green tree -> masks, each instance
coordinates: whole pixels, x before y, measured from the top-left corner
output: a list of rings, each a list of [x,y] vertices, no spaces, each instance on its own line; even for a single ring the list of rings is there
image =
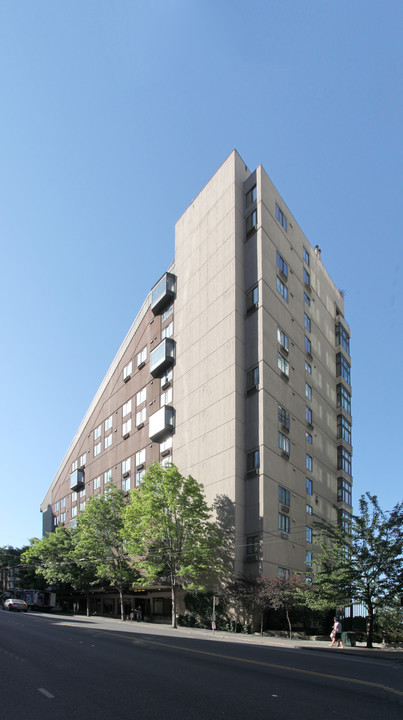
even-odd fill
[[[343,527],[326,522],[318,523],[320,553],[315,556],[316,569],[312,576],[312,589],[309,599],[310,606],[320,603],[321,607],[336,608],[354,602],[366,605],[368,615],[367,634],[367,647],[372,647],[374,621],[376,612],[385,606],[392,605],[396,597],[403,593],[403,503],[396,504],[390,513],[381,510],[377,497],[367,493],[359,498],[359,515],[353,515],[349,527]]]
[[[188,590],[205,590],[207,583],[207,578],[220,569],[220,551],[222,547],[222,536],[210,518],[211,512],[204,497],[203,486],[190,476],[184,478],[173,464],[165,468],[154,462],[146,472],[140,491],[132,491],[129,504],[125,512],[125,535],[128,540],[128,548],[133,555],[142,574],[139,584],[144,586],[157,582],[170,585],[172,601],[172,626],[176,628],[177,618],[177,591],[182,588]]]
[[[87,616],[89,612],[89,591],[95,580],[95,568],[89,560],[80,561],[77,554],[77,530],[73,528],[66,528],[60,525],[54,532],[44,536],[41,540],[33,539],[30,547],[26,549],[23,555],[23,559],[28,568],[33,568],[37,576],[43,578],[49,585],[62,584],[67,585],[76,590],[86,594],[87,604]]]
[[[131,587],[138,576],[138,572],[131,562],[126,545],[124,525],[124,513],[126,502],[125,493],[111,484],[105,494],[89,498],[85,511],[78,517],[77,532],[74,554],[75,560],[82,563],[89,562],[97,579],[101,581],[107,581],[119,594],[121,619],[124,620],[124,610],[123,595],[124,591]]]
[[[292,627],[290,615],[291,610],[304,604],[305,588],[305,581],[303,577],[298,575],[293,575],[289,577],[276,577],[268,579],[259,579],[264,581],[261,586],[261,591],[263,596],[262,601],[266,601],[268,606],[275,610],[284,609],[290,640],[292,637]]]

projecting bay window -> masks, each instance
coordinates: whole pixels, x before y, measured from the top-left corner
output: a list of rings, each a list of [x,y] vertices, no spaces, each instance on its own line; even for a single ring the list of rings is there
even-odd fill
[[[352,486],[350,482],[344,478],[340,477],[338,479],[338,485],[337,498],[339,502],[342,502],[352,507]]]
[[[335,329],[335,338],[336,346],[341,345],[350,356],[350,337],[347,331],[341,323],[337,323]]]
[[[336,358],[336,377],[341,377],[351,386],[351,369],[350,365],[342,353],[337,353]]]
[[[76,492],[84,487],[84,470],[80,469],[76,469],[75,471],[70,474],[70,489]]]
[[[337,451],[337,469],[342,470],[351,476],[352,474],[352,455],[347,449],[342,446],[338,446]]]
[[[342,383],[337,385],[336,390],[337,408],[343,408],[351,416],[351,395]]]
[[[342,415],[338,415],[337,420],[337,438],[345,440],[350,446],[352,443],[352,426],[350,422]]]
[[[175,340],[166,338],[151,352],[150,359],[150,373],[155,377],[162,375],[169,367],[173,365],[175,356]]]
[[[174,409],[170,406],[163,406],[149,418],[149,438],[154,441],[159,441],[165,435],[173,432],[174,426]]]
[[[175,296],[175,276],[171,273],[165,273],[165,274],[153,289],[151,296],[151,309],[154,315],[159,314],[167,305],[171,304]]]

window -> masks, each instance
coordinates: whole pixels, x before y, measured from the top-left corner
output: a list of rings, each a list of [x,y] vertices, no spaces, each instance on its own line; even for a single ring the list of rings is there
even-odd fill
[[[122,411],[122,417],[124,417],[131,412],[132,408],[132,401],[130,398],[130,400],[126,402],[123,406]]]
[[[277,267],[282,274],[285,278],[288,278],[288,266],[286,262],[277,250],[276,252],[276,261]]]
[[[95,445],[94,446],[93,453],[94,457],[95,457],[100,454],[101,450],[101,442],[100,442]]]
[[[312,566],[312,552],[310,551],[306,551],[306,557],[305,564],[310,567]]]
[[[312,543],[313,534],[312,533],[312,528],[308,527],[306,527],[306,542]]]
[[[101,477],[99,476],[95,478],[93,482],[94,484],[94,490],[99,489],[101,484]]]
[[[137,364],[138,368],[142,367],[145,363],[147,359],[147,347],[146,345],[137,355]]]
[[[80,511],[84,511],[86,506],[86,502],[84,501],[80,503],[79,509]]]
[[[305,369],[308,374],[312,374],[312,368],[309,362],[307,361],[305,361]]]
[[[351,369],[350,365],[342,353],[338,353],[336,356],[336,377],[342,376],[345,381],[350,385],[351,385],[350,371]]]
[[[352,486],[350,482],[345,479],[340,477],[338,480],[338,491],[337,498],[339,502],[343,502],[348,505],[352,507]]]
[[[132,373],[133,367],[133,363],[131,360],[123,369],[123,380],[126,381],[130,379]]]
[[[304,323],[305,329],[309,332],[311,332],[311,320],[307,314],[305,312],[304,314]]]
[[[105,420],[104,427],[105,432],[112,428],[113,418],[113,416],[111,415]]]
[[[141,466],[141,465],[145,464],[146,456],[146,452],[145,448],[136,453],[136,467]]]
[[[113,436],[112,433],[110,434],[104,438],[104,449],[105,449],[109,448],[112,444],[112,440]]]
[[[171,383],[173,378],[173,372],[171,368],[166,374],[161,377],[161,388]]]
[[[340,527],[344,532],[349,533],[351,532],[352,516],[349,512],[346,511],[342,509],[338,511],[338,523]]]
[[[76,517],[77,515],[77,506],[73,506],[75,507],[72,507],[72,509],[71,513],[72,517]]]
[[[282,353],[278,353],[278,367],[285,376],[289,377],[289,364],[287,360],[280,354]]]
[[[278,567],[278,577],[284,579],[288,580],[290,576],[290,572],[289,569],[281,567]]]
[[[136,472],[136,487],[138,487],[143,481],[144,476],[145,474],[145,470],[141,470]]]
[[[130,489],[130,477],[125,477],[127,478],[123,478],[122,483],[122,490],[125,491],[129,491]]]
[[[308,432],[306,432],[306,441],[311,444],[312,444],[312,435]]]
[[[126,459],[121,463],[122,476],[125,476],[129,474],[131,469],[131,459],[130,457]]]
[[[305,351],[310,355],[312,354],[311,349],[311,342],[309,338],[305,335]]]
[[[138,406],[144,402],[146,401],[146,392],[147,388],[145,387],[137,393],[136,398],[136,406]]]
[[[290,531],[290,519],[288,515],[285,515],[279,512],[278,516],[278,520],[279,528],[282,532],[289,533]]]
[[[279,503],[288,507],[290,507],[290,491],[280,486],[279,487]]]
[[[306,407],[306,420],[309,425],[312,425],[312,410],[307,405]]]
[[[146,419],[146,407],[144,407],[144,408],[137,412],[136,415],[136,427],[143,425]]]
[[[276,218],[286,232],[287,232],[287,219],[283,212],[282,211],[276,203],[275,208],[275,214]]]
[[[173,334],[173,322],[170,323],[164,328],[161,333],[161,339],[168,338],[172,336]]]
[[[164,441],[165,442],[160,443],[160,453],[162,454],[168,452],[172,447],[172,436],[171,436]]]
[[[277,290],[278,292],[284,300],[288,303],[288,289],[286,285],[282,282],[278,276],[277,275],[276,282]]]
[[[259,300],[258,291],[258,286],[256,285],[250,290],[246,293],[246,310],[248,314],[258,307],[258,298]]]
[[[290,416],[289,412],[280,405],[278,405],[278,420],[283,427],[283,428],[287,428],[289,431],[290,425]]]
[[[307,305],[310,306],[311,303],[310,298],[307,294],[308,293],[304,292],[304,300]]]
[[[257,210],[255,209],[247,216],[246,221],[246,231],[247,235],[248,235],[256,229],[257,223]]]
[[[109,483],[112,479],[112,469],[108,469],[104,474],[104,484],[105,484]]]
[[[312,515],[313,511],[313,509],[311,505],[307,504],[306,505],[306,512],[308,515]]]
[[[76,493],[75,491],[71,493],[71,502],[73,503],[77,502],[77,491]]]
[[[313,461],[312,457],[308,454],[306,454],[306,468],[308,471],[312,471],[313,467]]]
[[[310,276],[306,269],[304,267],[303,274],[303,278],[304,282],[307,287],[310,287]]]
[[[81,468],[84,467],[86,463],[87,455],[88,454],[84,453],[83,454],[80,458],[80,466]]]
[[[100,439],[102,430],[102,425],[100,424],[96,429],[95,427],[94,434],[94,440]]]
[[[60,506],[61,508],[65,508],[66,504],[66,498],[64,498],[66,497],[62,498],[60,502]]]
[[[289,456],[290,452],[290,442],[289,438],[279,431],[278,434],[278,445],[282,452],[287,455]]]
[[[308,252],[304,246],[303,249],[303,260],[309,267],[310,261],[310,257]]]
[[[246,554],[249,555],[254,555],[258,553],[259,551],[259,539],[258,535],[253,535],[255,536],[248,536],[246,539]]]
[[[281,330],[278,327],[277,332],[277,340],[278,342],[287,353],[289,350],[289,339],[287,335]]]
[[[312,495],[313,493],[313,484],[311,479],[310,478],[306,478],[306,491],[308,495]]]
[[[53,523],[55,527],[59,524],[59,519],[58,517],[54,517],[53,519]]]
[[[60,522],[63,523],[64,523],[66,518],[66,514],[64,511],[62,514],[61,512],[60,518]]]
[[[311,386],[307,383],[305,381],[305,396],[310,402],[312,399],[312,390]]]
[[[336,389],[337,399],[337,407],[342,407],[347,413],[351,415],[351,395],[344,386],[343,384],[338,384]]]
[[[246,194],[246,208],[254,202],[256,202],[257,197],[257,193],[256,186],[255,184]]]
[[[337,470],[344,470],[347,474],[352,475],[352,455],[342,446],[338,446],[337,451]]]
[[[350,337],[347,331],[341,323],[337,323],[335,328],[336,338],[336,345],[341,345],[346,351],[350,356]]]
[[[352,428],[351,423],[342,415],[337,416],[337,439],[344,439],[347,443],[351,445]]]
[[[252,451],[247,454],[247,472],[253,471],[259,468],[260,461],[259,454],[259,449]]]
[[[257,387],[259,383],[259,369],[260,368],[256,367],[247,372],[247,390],[252,390],[252,389]]]
[[[172,387],[168,388],[165,392],[161,393],[160,400],[160,407],[162,407],[171,403],[172,403],[173,394]]]
[[[80,498],[85,497],[86,493],[86,489],[85,487],[79,492],[79,496]]]
[[[75,460],[72,464],[72,472],[73,472],[78,469],[78,460]]]
[[[162,314],[161,319],[161,323],[164,323],[173,313],[173,304],[171,304]]]
[[[55,502],[54,505],[54,512],[58,512],[59,508],[59,502]]]

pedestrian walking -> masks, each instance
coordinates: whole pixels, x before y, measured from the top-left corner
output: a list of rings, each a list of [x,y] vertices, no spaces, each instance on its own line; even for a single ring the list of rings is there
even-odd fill
[[[342,625],[340,621],[337,617],[334,617],[334,623],[331,635],[332,639],[332,643],[331,643],[330,647],[333,647],[336,643],[337,641],[337,647],[339,647],[344,648],[343,643],[341,638],[342,636]]]

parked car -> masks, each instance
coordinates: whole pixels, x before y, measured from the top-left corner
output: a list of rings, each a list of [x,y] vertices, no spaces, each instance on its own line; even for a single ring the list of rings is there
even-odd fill
[[[4,610],[15,611],[20,611],[27,612],[28,610],[28,606],[23,600],[15,598],[10,598],[12,599],[6,599],[3,606]]]

